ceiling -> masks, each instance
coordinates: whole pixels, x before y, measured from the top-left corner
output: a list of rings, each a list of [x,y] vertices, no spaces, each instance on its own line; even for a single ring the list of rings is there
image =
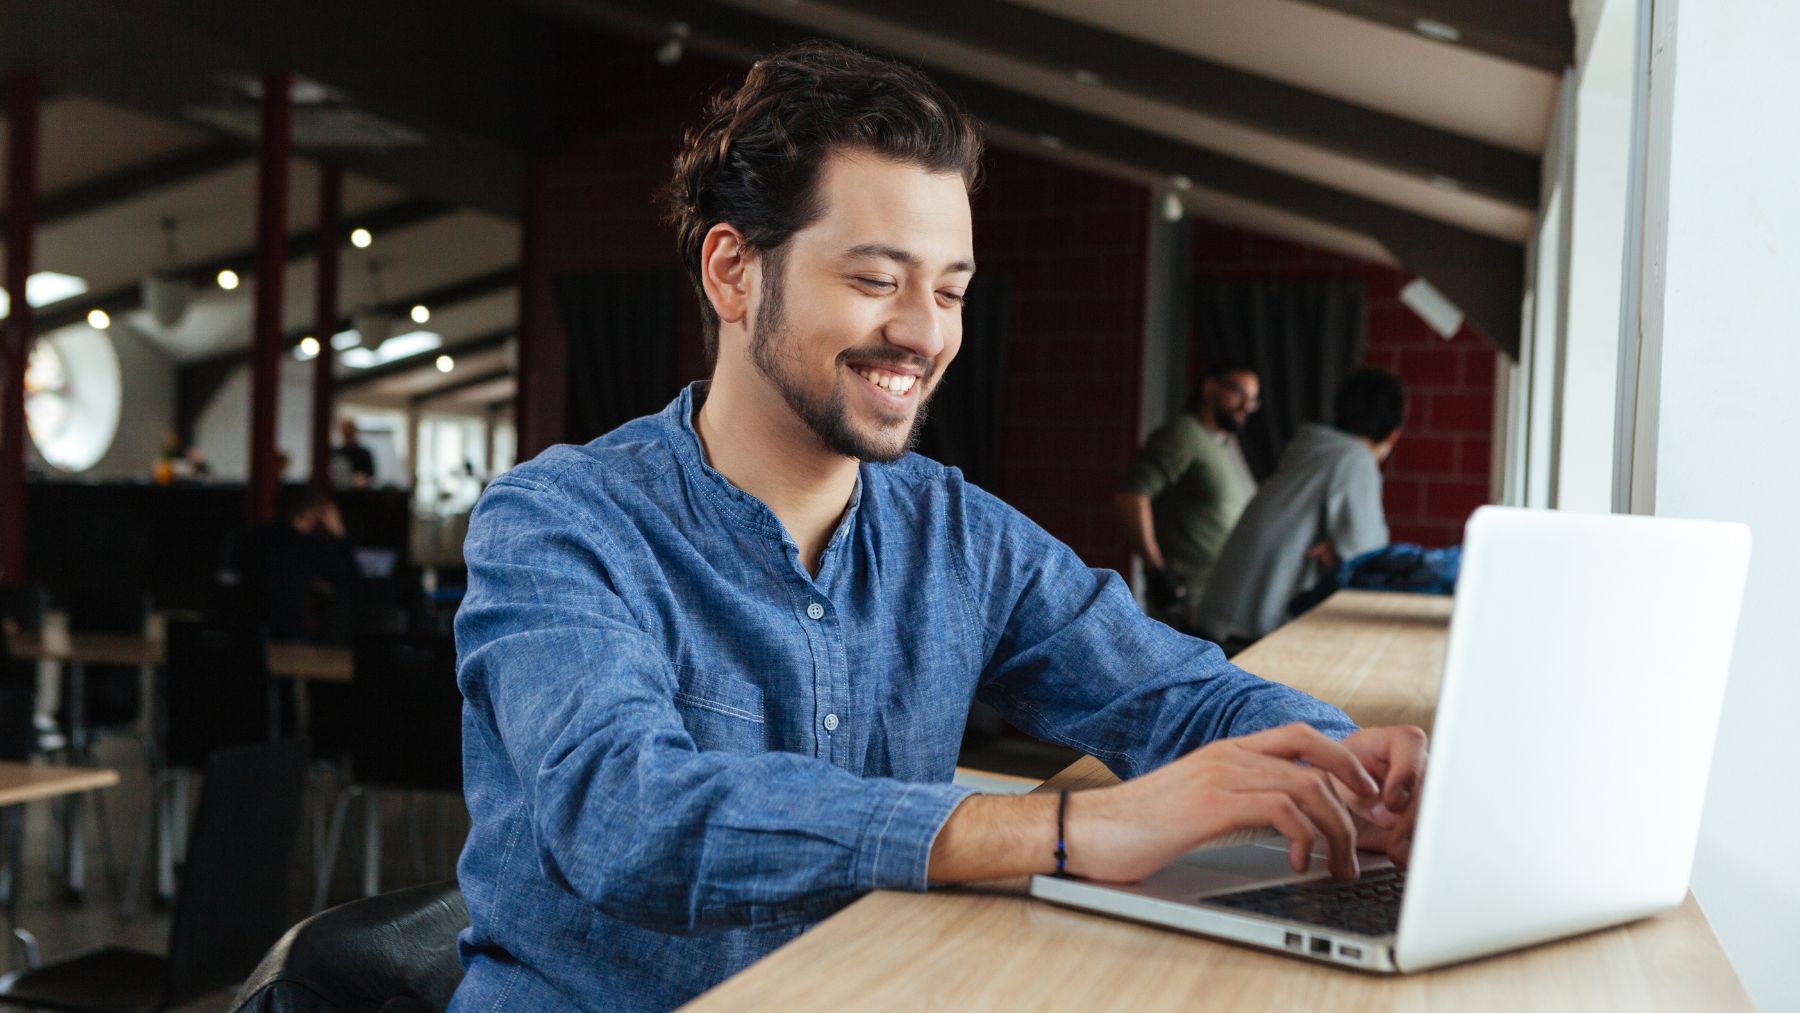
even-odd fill
[[[996,142],[1136,179],[1182,203],[1192,214],[1422,271],[1492,330],[1516,319],[1525,240],[1537,210],[1537,165],[1572,42],[1567,9],[1555,0],[1132,0],[442,0],[259,6],[253,18],[228,0],[140,0],[126,9],[104,0],[61,0],[55,5],[0,5],[0,66],[39,68],[44,84],[36,267],[85,278],[88,294],[39,310],[40,329],[75,324],[98,305],[190,368],[236,363],[248,345],[251,284],[226,292],[211,280],[223,266],[248,276],[253,254],[256,173],[245,125],[256,67],[286,66],[328,90],[321,104],[296,104],[297,156],[291,164],[283,322],[291,343],[311,331],[319,157],[344,166],[345,226],[370,225],[375,244],[343,251],[339,285],[343,311],[377,303],[398,313],[423,300],[443,345],[402,362],[339,368],[346,400],[432,407],[490,405],[510,398],[521,182],[543,70],[536,42],[545,23],[598,29],[617,39],[655,42],[679,30],[692,48],[742,58],[798,37],[830,36],[921,62],[988,124]],[[162,329],[138,306],[137,281],[151,271],[172,271],[191,280],[194,302],[177,327]],[[446,350],[456,362],[450,374],[436,368]],[[176,224],[171,255],[163,222]]]
[[[921,64],[1002,142],[1138,179],[1183,203],[1189,212],[1422,272],[1498,344],[1516,350],[1524,276],[1523,245],[1538,212],[1542,151],[1565,69],[1574,58],[1574,29],[1564,0],[1099,0],[516,0],[532,11],[658,44],[677,37],[691,48],[740,60],[808,37],[830,37]]]

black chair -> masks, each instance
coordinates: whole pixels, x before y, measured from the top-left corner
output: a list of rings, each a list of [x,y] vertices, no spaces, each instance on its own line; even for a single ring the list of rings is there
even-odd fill
[[[0,630],[0,761],[26,762],[37,752],[38,732],[35,723],[36,695],[36,668],[14,658],[8,649],[4,632]],[[0,903],[10,911],[16,907],[17,890],[21,889],[24,822],[23,806],[9,806],[0,812],[0,860],[5,864],[0,869]],[[0,620],[11,617],[0,611]]]
[[[172,621],[165,632],[165,662],[160,675],[162,709],[157,751],[144,815],[125,893],[125,914],[133,914],[154,835],[160,847],[157,895],[165,901],[173,892],[172,871],[176,856],[182,852],[182,830],[185,823],[187,774],[202,767],[210,755],[219,750],[273,740],[266,643],[260,631],[249,627],[223,627]]]
[[[162,1010],[240,981],[285,928],[287,891],[307,756],[303,739],[220,751],[209,758],[186,866],[171,922],[167,957],[115,947],[0,977],[0,1002],[58,1010],[99,1013]]]
[[[140,671],[134,668],[112,665],[86,665],[85,670],[81,738],[94,733],[136,735],[135,726],[141,715]],[[71,633],[121,633],[142,635],[153,606],[152,597],[145,593],[107,588],[87,587],[66,592],[62,603]]]
[[[457,950],[457,936],[471,921],[455,881],[415,887],[344,904],[311,917],[293,927],[274,945],[241,989],[232,1013],[332,1013],[371,1010],[393,1013],[445,1010],[463,974]]]
[[[351,760],[355,782],[340,791],[317,869],[313,910],[323,909],[350,802],[362,798],[365,821],[364,896],[379,894],[380,843],[380,813],[376,790],[385,789],[460,794],[462,698],[456,682],[454,641],[440,636],[367,635],[357,638],[354,647],[354,676],[351,686],[352,739]]]

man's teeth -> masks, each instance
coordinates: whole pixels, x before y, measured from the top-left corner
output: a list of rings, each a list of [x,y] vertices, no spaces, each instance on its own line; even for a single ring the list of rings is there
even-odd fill
[[[872,370],[856,369],[857,373],[874,384],[896,394],[903,395],[910,391],[918,378],[910,375],[893,374]]]

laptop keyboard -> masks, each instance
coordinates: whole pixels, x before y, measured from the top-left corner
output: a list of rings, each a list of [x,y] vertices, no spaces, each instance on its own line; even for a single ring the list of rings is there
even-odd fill
[[[1405,878],[1403,870],[1391,867],[1364,873],[1357,881],[1326,880],[1264,888],[1202,898],[1201,903],[1254,912],[1275,917],[1373,936],[1388,935],[1397,930]]]

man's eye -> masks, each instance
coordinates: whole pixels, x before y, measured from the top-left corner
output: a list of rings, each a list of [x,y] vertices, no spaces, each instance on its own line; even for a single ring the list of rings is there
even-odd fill
[[[893,282],[884,279],[860,277],[856,280],[864,286],[881,291],[887,291],[892,290],[895,286]]]
[[[959,292],[945,291],[939,293],[940,297],[953,304],[962,304],[965,300],[965,294]]]

